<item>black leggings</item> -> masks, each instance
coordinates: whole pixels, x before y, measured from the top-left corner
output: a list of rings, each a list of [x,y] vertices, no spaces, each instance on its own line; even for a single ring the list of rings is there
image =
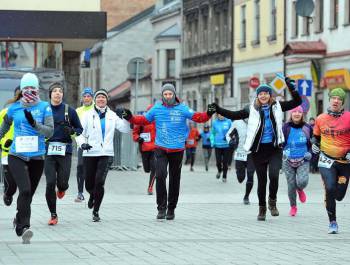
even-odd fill
[[[325,192],[325,200],[326,208],[330,222],[336,221],[336,200],[341,201],[345,196],[349,181],[350,171],[350,164],[339,163],[335,161],[330,168],[318,167],[324,184]]]
[[[230,149],[228,148],[215,148],[216,165],[219,173],[223,172],[223,179],[226,179],[227,177],[228,164],[230,157]],[[231,158],[232,160],[232,157]]]
[[[109,156],[101,156],[99,157],[83,157],[83,161],[85,180],[85,187],[89,194],[93,197],[94,203],[94,212],[98,212],[103,199],[104,193],[104,188],[105,182],[108,172],[111,161]]]
[[[3,165],[4,183],[4,194],[9,197],[11,197],[16,193],[17,187],[17,186],[14,179],[12,174],[9,169],[8,165]]]
[[[46,198],[47,204],[51,214],[56,214],[56,193],[55,189],[57,184],[58,191],[66,191],[70,185],[68,184],[70,175],[72,155],[67,153],[65,156],[61,156],[55,155],[51,156],[47,155],[45,159],[44,171],[46,176]]]
[[[279,172],[281,168],[282,162],[282,149],[274,147],[272,143],[266,144],[260,144],[258,152],[252,154],[252,156],[257,175],[258,183],[258,192],[259,206],[266,206],[266,194],[267,176],[268,172],[270,182],[269,185],[269,197],[274,200],[277,198],[278,185],[279,181]]]
[[[9,168],[12,174],[19,191],[17,202],[16,227],[16,232],[18,236],[21,236],[24,228],[30,228],[31,206],[32,198],[39,183],[41,176],[43,172],[44,164],[44,160],[33,160],[25,161],[13,155],[9,155],[8,164],[9,162]]]
[[[149,187],[153,187],[153,185],[155,178],[155,164],[154,151],[142,151],[141,154],[144,171],[147,173],[150,173],[149,180]]]
[[[77,169],[76,178],[77,176],[77,181],[78,193],[83,193],[84,185],[84,176],[85,178],[83,171],[83,159],[82,155],[83,151],[80,147],[78,150],[78,156]]]
[[[246,188],[245,197],[248,197],[251,191],[253,186],[254,176],[255,169],[253,161],[252,156],[250,153],[247,157],[247,161],[245,161],[235,160],[235,165],[237,178],[239,183],[242,183],[245,179],[247,176],[246,184]]]

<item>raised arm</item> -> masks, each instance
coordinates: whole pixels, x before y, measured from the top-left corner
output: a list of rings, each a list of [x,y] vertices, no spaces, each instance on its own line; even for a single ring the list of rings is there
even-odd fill
[[[285,79],[289,92],[291,93],[292,99],[288,101],[280,102],[281,107],[284,112],[292,109],[298,106],[302,103],[302,100],[298,92],[295,88],[295,81],[290,79],[287,76]]]

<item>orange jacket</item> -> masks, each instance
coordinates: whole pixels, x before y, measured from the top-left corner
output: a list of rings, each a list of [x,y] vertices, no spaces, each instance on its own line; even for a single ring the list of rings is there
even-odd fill
[[[186,141],[186,148],[188,148],[197,147],[198,141],[200,135],[198,130],[196,129],[198,128],[192,128],[190,131],[189,135]]]
[[[155,124],[153,121],[153,123],[146,125],[135,125],[133,129],[133,140],[136,142],[138,142],[139,137],[141,137],[145,139],[141,146],[141,151],[153,151],[155,148],[155,138],[156,132],[155,128]]]

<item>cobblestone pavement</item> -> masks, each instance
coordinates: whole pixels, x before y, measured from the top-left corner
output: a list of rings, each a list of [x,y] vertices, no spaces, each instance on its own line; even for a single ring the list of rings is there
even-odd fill
[[[182,265],[199,264],[197,265],[251,264],[350,264],[350,231],[349,196],[339,203],[337,210],[340,233],[336,235],[327,235],[328,222],[323,203],[323,192],[319,175],[311,175],[309,185],[306,190],[308,197],[307,203],[299,206],[298,216],[293,218],[288,216],[289,207],[285,177],[281,173],[278,199],[279,217],[272,217],[268,214],[266,223],[255,221],[258,210],[255,184],[251,197],[251,205],[243,205],[242,201],[245,185],[238,184],[233,170],[229,172],[227,184],[215,178],[216,171],[213,167],[207,172],[200,166],[196,166],[194,172],[190,172],[188,167],[184,165],[183,170],[180,196],[175,221],[159,221],[155,219],[156,213],[155,196],[145,195],[148,178],[140,169],[136,172],[127,172],[111,171],[107,177],[105,197],[100,211],[101,223],[91,222],[91,212],[84,203],[75,203],[76,187],[75,171],[71,174],[70,187],[64,199],[58,201],[59,224],[53,227],[47,225],[49,214],[45,199],[45,178],[43,177],[32,204],[32,228],[34,235],[31,245],[23,245],[12,229],[11,221],[15,213],[15,203],[10,207],[1,206],[0,225],[0,264],[30,264],[41,265],[72,264],[76,265],[91,264],[97,265],[108,264],[153,264],[166,265],[171,264]]]

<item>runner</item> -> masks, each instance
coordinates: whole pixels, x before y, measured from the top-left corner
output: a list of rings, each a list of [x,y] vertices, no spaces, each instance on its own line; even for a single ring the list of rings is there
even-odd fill
[[[297,213],[296,194],[297,192],[301,203],[305,203],[306,197],[304,190],[308,183],[309,179],[309,162],[312,156],[310,152],[311,150],[311,144],[310,140],[312,136],[312,129],[303,119],[303,110],[301,106],[298,106],[290,111],[290,121],[284,124],[283,130],[285,141],[284,146],[282,167],[287,179],[288,187],[288,195],[291,208],[289,212],[289,216],[295,216]]]
[[[230,128],[232,122],[219,114],[217,114],[217,117],[212,124],[211,137],[211,144],[215,149],[216,165],[218,171],[215,178],[220,179],[222,173],[223,173],[222,180],[225,184],[227,180],[228,163],[230,158],[230,151],[229,145],[226,140],[226,134]]]
[[[210,127],[207,123],[206,125],[205,123],[203,131],[200,135],[200,139],[202,140],[202,147],[204,159],[205,166],[205,170],[208,171],[209,167],[209,161],[211,156],[212,150],[210,138],[211,133],[210,131]]]
[[[338,225],[336,219],[336,200],[341,201],[345,196],[350,174],[350,112],[344,110],[344,104],[346,97],[346,92],[341,88],[335,88],[329,92],[330,105],[326,113],[319,115],[316,119],[314,130],[314,135],[312,149],[314,153],[320,153],[319,163],[318,164],[325,189],[325,203],[330,223],[328,231],[329,234],[334,234],[338,233]]]
[[[242,183],[247,177],[246,184],[245,194],[242,202],[246,205],[250,205],[249,196],[253,186],[255,169],[252,157],[251,152],[245,151],[243,147],[246,139],[247,131],[247,122],[249,122],[245,119],[243,120],[239,120],[232,122],[231,128],[229,130],[226,135],[227,142],[234,140],[234,144],[230,144],[235,151],[234,156],[236,172],[237,178],[239,183]]]
[[[310,172],[313,173],[317,173],[318,171],[318,166],[317,166],[319,158],[319,154],[316,154],[312,153],[312,157],[310,161]],[[311,127],[313,131],[313,129],[315,124],[315,120],[312,116],[309,120],[309,124]]]
[[[31,206],[32,198],[39,182],[44,168],[45,142],[45,137],[49,139],[52,135],[54,126],[51,107],[48,102],[40,101],[39,94],[39,81],[35,74],[27,73],[22,78],[20,84],[21,92],[18,97],[13,100],[14,102],[9,108],[0,130],[0,138],[1,140],[10,128],[11,124],[14,123],[14,139],[9,152],[8,163],[9,167],[19,191],[17,202],[17,213],[14,221],[16,234],[22,238],[24,244],[30,243],[33,233],[30,229]]]
[[[195,160],[196,150],[198,143],[199,137],[200,137],[198,129],[196,128],[194,123],[192,122],[189,123],[190,131],[186,142],[185,149],[186,147],[186,152],[188,155],[189,160],[190,164],[190,171],[194,171],[193,167]]]
[[[182,103],[176,96],[175,87],[171,84],[164,84],[161,89],[162,103],[155,104],[146,114],[133,116],[129,109],[123,109],[117,112],[119,115],[133,124],[139,124],[143,125],[151,123],[155,120],[156,130],[155,150],[156,164],[156,187],[158,211],[157,219],[163,219],[172,220],[176,217],[174,211],[177,205],[179,195],[180,183],[182,160],[185,147],[185,142],[188,135],[188,128],[186,122],[187,119],[197,122],[203,123],[209,120],[213,112],[212,108],[205,112],[195,112]],[[169,166],[169,193],[167,192],[166,183],[168,164]]]
[[[83,191],[84,187],[84,183],[83,164],[83,159],[82,155],[83,151],[78,144],[78,156],[77,171],[76,175],[77,179],[78,194],[75,200],[75,202],[82,202],[84,199]],[[83,105],[80,107],[76,109],[76,111],[79,117],[80,121],[81,121],[85,113],[93,109],[94,104],[93,103],[93,90],[89,87],[85,87],[82,93],[82,101]]]
[[[94,99],[95,104],[94,108],[84,114],[84,116],[81,122],[83,129],[83,133],[75,139],[83,151],[83,163],[85,178],[85,187],[90,195],[88,202],[88,208],[93,209],[92,216],[93,222],[100,222],[99,210],[104,196],[104,186],[110,164],[110,158],[114,156],[114,146],[113,142],[116,128],[121,132],[126,133],[130,131],[130,127],[129,123],[121,119],[107,106],[108,100],[108,94],[106,90],[102,89],[95,92]]]
[[[155,145],[155,126],[154,122],[146,126],[139,125],[135,125],[133,129],[133,140],[139,143],[139,149],[141,153],[143,167],[145,172],[150,174],[149,178],[149,182],[147,190],[148,195],[153,195],[153,186],[155,179],[155,159],[154,155]],[[148,111],[153,105],[149,105],[147,108]]]
[[[284,142],[284,138],[282,128],[283,112],[295,108],[301,104],[301,99],[298,93],[295,89],[294,81],[287,77],[285,80],[293,100],[281,102],[277,101],[272,97],[272,89],[269,85],[263,84],[258,87],[256,91],[257,98],[249,107],[239,111],[230,111],[222,108],[213,103],[211,105],[218,113],[232,120],[244,119],[248,118],[247,136],[244,146],[244,150],[252,152],[252,156],[258,179],[259,213],[257,217],[258,221],[266,221],[266,196],[267,172],[270,180],[268,206],[272,216],[278,216],[279,212],[276,205],[277,199],[278,184],[279,172],[281,168],[282,155],[282,151],[281,147]]]
[[[46,201],[52,217],[48,220],[48,225],[56,225],[58,222],[58,218],[56,208],[56,197],[62,200],[69,185],[69,179],[71,167],[72,155],[72,137],[74,134],[79,135],[82,133],[82,127],[76,111],[63,102],[64,90],[63,85],[56,83],[49,87],[49,95],[54,122],[54,133],[52,137],[47,140],[47,154],[45,160],[44,170],[46,177]],[[57,193],[56,190],[56,185],[57,187]]]

